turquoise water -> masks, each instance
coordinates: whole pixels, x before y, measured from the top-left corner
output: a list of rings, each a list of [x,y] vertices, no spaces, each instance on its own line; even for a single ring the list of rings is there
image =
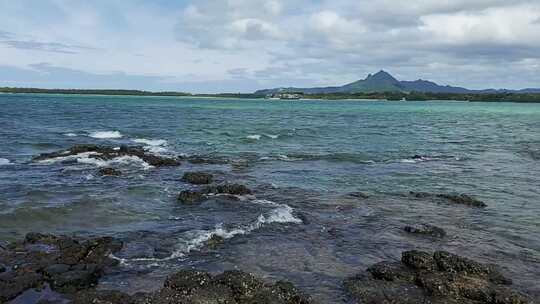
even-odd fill
[[[101,287],[135,291],[159,285],[162,278],[175,269],[194,267],[214,271],[237,267],[271,279],[288,279],[322,301],[346,299],[340,287],[341,280],[383,259],[396,259],[406,248],[445,249],[483,261],[500,264],[521,289],[535,295],[540,295],[540,154],[540,104],[503,103],[339,101],[280,101],[221,99],[43,95],[0,95],[0,239],[6,241],[20,238],[29,231],[92,235],[115,235],[128,244],[120,257],[124,264],[101,282]],[[82,157],[68,162],[33,163],[33,156],[83,143],[92,143],[116,146],[123,144],[144,145],[156,153],[172,156],[197,155],[230,160],[227,164],[192,164],[185,162],[179,168],[150,168],[135,160],[123,160],[110,164],[126,172],[122,178],[101,178],[96,173],[99,164]],[[175,201],[178,192],[191,187],[179,180],[183,173],[192,169],[214,172],[219,180],[244,183],[254,190],[256,196],[237,202],[213,199],[199,206],[182,206]],[[410,191],[441,193],[468,193],[486,202],[488,208],[478,209],[412,198],[406,194]],[[401,230],[404,225],[419,222],[435,224],[447,230],[448,238],[437,240],[408,235]],[[226,242],[217,249],[206,249],[197,242],[210,232],[226,236]],[[370,195],[368,199],[351,198],[346,194],[360,190]]]

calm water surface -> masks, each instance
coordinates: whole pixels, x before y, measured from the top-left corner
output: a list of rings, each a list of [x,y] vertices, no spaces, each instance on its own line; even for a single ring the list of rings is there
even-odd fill
[[[401,251],[411,249],[446,250],[502,266],[518,287],[540,297],[540,104],[436,102],[317,101],[284,101],[174,98],[41,95],[0,95],[0,240],[4,242],[21,238],[30,231],[86,235],[114,235],[127,243],[117,257],[123,264],[101,280],[100,287],[132,292],[157,288],[168,273],[187,267],[216,271],[238,268],[272,280],[285,279],[293,282],[323,303],[347,302],[340,281],[378,261],[398,259]],[[84,157],[44,163],[30,162],[33,156],[83,143],[117,146],[122,144],[143,145],[155,153],[174,156],[199,155],[229,160],[228,164],[194,165],[187,162],[176,168],[150,168],[138,160],[122,159],[103,164]],[[198,206],[185,206],[176,202],[176,194],[191,187],[179,180],[189,170],[202,170],[215,173],[218,181],[240,182],[254,189],[255,196],[232,202],[217,197]],[[488,208],[478,209],[413,198],[406,194],[410,191],[471,194],[488,203]],[[435,224],[447,230],[448,236],[440,240],[419,237],[403,233],[402,226],[419,222]],[[119,178],[101,178],[96,173],[98,167],[107,165],[120,168],[125,174]],[[203,243],[214,234],[226,237],[225,243],[217,248],[206,248]],[[371,195],[366,200],[346,195],[358,191]],[[413,160],[414,155],[425,156],[420,160]]]

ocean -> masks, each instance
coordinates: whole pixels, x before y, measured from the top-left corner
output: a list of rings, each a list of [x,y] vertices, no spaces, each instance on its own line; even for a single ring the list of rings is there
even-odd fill
[[[349,301],[342,287],[343,280],[382,260],[398,260],[402,251],[412,249],[449,251],[481,261],[500,265],[518,289],[540,297],[540,104],[448,102],[319,101],[313,100],[289,101],[205,98],[1,94],[0,99],[0,243],[18,240],[31,231],[84,236],[113,236],[124,241],[124,248],[114,256],[121,264],[100,280],[99,288],[131,292],[151,290],[160,286],[167,275],[180,269],[193,268],[214,272],[238,268],[270,280],[288,280],[323,303]],[[66,149],[77,144],[95,144],[117,147],[124,145],[144,146],[149,153],[182,159],[182,166],[155,168],[136,157],[100,160],[84,155],[41,161],[32,161],[36,155]],[[234,200],[214,197],[198,205],[184,205],[176,200],[180,191],[197,188],[180,180],[187,171],[211,172],[218,182],[234,182],[247,185],[255,194]],[[438,194],[463,193],[487,203],[487,208],[477,208],[411,195],[411,191]],[[446,238],[436,238],[414,235],[403,231],[404,226],[419,223],[433,224],[446,230]],[[113,167],[122,171],[121,177],[102,177],[96,173],[102,167]],[[204,244],[216,234],[224,239],[224,243],[212,249]],[[200,156],[212,161],[197,163],[186,161],[189,156]]]

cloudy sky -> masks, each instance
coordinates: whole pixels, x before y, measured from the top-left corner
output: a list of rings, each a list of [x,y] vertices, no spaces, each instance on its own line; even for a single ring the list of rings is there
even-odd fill
[[[267,87],[337,85],[357,80],[382,68],[402,80],[427,79],[441,83],[476,88],[511,88],[540,87],[540,0],[534,0],[284,0],[93,0],[0,0],[0,86],[14,86],[78,88],[124,88],[202,92],[247,92]]]

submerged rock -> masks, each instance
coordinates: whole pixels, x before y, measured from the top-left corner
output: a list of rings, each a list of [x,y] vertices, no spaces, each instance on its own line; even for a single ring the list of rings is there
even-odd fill
[[[121,176],[122,174],[122,172],[113,168],[112,168],[106,167],[108,168],[101,168],[98,172],[99,175],[104,176]]]
[[[151,293],[141,293],[130,296],[119,292],[90,290],[79,293],[74,296],[74,304],[107,303],[111,304],[176,303],[193,304],[204,303],[259,304],[307,304],[313,301],[298,291],[291,283],[279,281],[273,284],[265,282],[248,273],[240,271],[226,271],[221,274],[213,276],[206,272],[194,270],[184,270],[167,277],[161,290]]]
[[[244,185],[234,183],[232,184],[226,184],[206,187],[204,190],[205,193],[214,194],[220,194],[241,195],[247,195],[252,194],[252,191]]]
[[[204,200],[205,196],[202,192],[199,191],[185,190],[180,193],[178,197],[178,201],[185,204],[194,204],[202,202]]]
[[[351,197],[365,199],[370,198],[370,195],[366,193],[362,192],[352,192],[347,195]]]
[[[435,194],[423,192],[415,192],[411,191],[409,194],[417,198],[436,198],[445,200],[452,203],[464,205],[476,207],[484,207],[488,206],[485,203],[466,194]]]
[[[83,153],[94,152],[89,157],[102,160],[111,160],[118,157],[129,156],[138,157],[150,165],[155,167],[168,166],[176,166],[180,165],[179,160],[155,155],[150,153],[140,146],[120,146],[119,148],[115,148],[106,146],[92,145],[76,145],[68,149],[56,152],[42,154],[32,159],[35,161],[40,161],[62,157],[72,156]]]
[[[183,176],[182,180],[189,183],[199,185],[207,184],[211,184],[213,180],[213,175],[208,173],[200,172],[186,172]]]
[[[533,303],[530,298],[506,286],[511,284],[511,280],[506,278],[492,265],[487,265],[443,251],[438,251],[433,254],[421,251],[414,250],[403,252],[401,262],[381,262],[370,267],[366,272],[345,280],[344,285],[351,296],[362,303],[393,303],[397,304],[420,303],[463,303],[478,304],[482,303],[513,304]]]
[[[110,258],[110,254],[120,250],[123,243],[109,237],[86,240],[80,240],[65,236],[57,236],[48,234],[28,233],[24,241],[12,243],[8,246],[9,248],[0,252],[0,263],[8,266],[0,276],[0,302],[9,301],[29,289],[39,287],[47,283],[56,291],[70,293],[89,288],[96,285],[105,268],[116,264],[116,261]]]
[[[428,224],[417,224],[413,225],[409,225],[403,228],[406,232],[414,234],[425,235],[440,238],[442,238],[446,236],[446,234],[445,230],[436,226]]]

